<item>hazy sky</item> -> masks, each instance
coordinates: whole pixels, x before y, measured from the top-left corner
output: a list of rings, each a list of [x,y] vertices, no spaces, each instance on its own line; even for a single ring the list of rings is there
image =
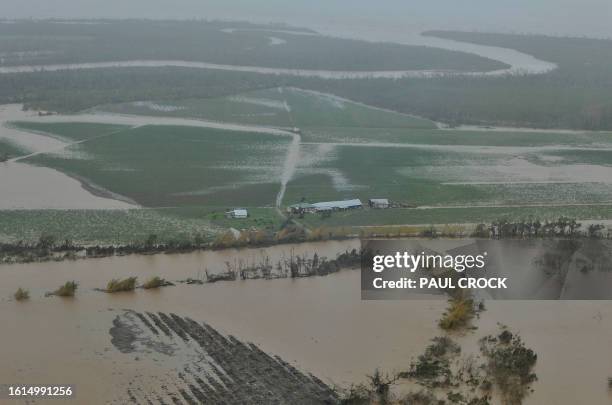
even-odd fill
[[[356,31],[381,30],[387,28],[394,30],[455,29],[509,32],[521,32],[604,37],[612,37],[612,0],[0,0],[0,16],[6,18],[75,18],[84,17],[188,19],[192,18],[249,20],[259,22],[280,22],[326,29],[331,32],[336,28],[340,31]]]

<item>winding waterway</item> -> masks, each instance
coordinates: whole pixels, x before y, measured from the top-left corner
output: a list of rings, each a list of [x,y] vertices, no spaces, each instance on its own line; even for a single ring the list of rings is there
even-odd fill
[[[129,61],[119,61],[97,62],[65,64],[12,66],[0,67],[0,74],[17,73],[28,73],[40,71],[56,71],[90,69],[140,67],[177,67],[254,73],[306,77],[315,77],[325,79],[353,79],[384,78],[388,79],[411,78],[425,78],[440,77],[449,75],[466,76],[499,76],[521,72],[532,74],[546,73],[552,68],[541,69],[540,65],[534,64],[529,67],[515,67],[484,72],[465,72],[449,70],[386,70],[352,71],[321,70],[303,69],[274,68],[253,66],[217,64],[213,63],[178,60],[131,60]]]
[[[372,41],[394,42],[406,45],[418,45],[469,53],[501,62],[510,66],[509,68],[483,72],[477,71],[468,72],[449,70],[383,70],[353,71],[276,68],[256,66],[221,64],[198,61],[172,60],[136,60],[93,62],[61,64],[9,66],[0,66],[0,74],[66,70],[137,67],[178,67],[255,73],[307,77],[316,77],[324,79],[405,78],[422,78],[437,77],[449,75],[472,76],[501,76],[511,74],[543,74],[555,69],[557,64],[540,60],[533,56],[512,49],[474,44],[422,35],[418,33],[408,31],[392,32],[385,30],[383,35],[376,31],[367,31],[367,37],[362,34],[349,33],[341,31],[330,31],[328,27],[323,33],[334,36],[362,39]],[[296,35],[304,35],[299,33],[292,33]]]

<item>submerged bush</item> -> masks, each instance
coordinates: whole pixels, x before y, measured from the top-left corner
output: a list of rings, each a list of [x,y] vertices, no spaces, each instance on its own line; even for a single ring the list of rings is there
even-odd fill
[[[438,357],[443,357],[449,355],[455,355],[461,353],[461,347],[456,343],[446,336],[440,336],[432,338],[432,343],[426,349],[425,353],[427,356]]]
[[[358,385],[351,385],[347,391],[341,393],[340,398],[339,405],[367,405],[371,404],[371,398],[372,394],[370,390],[363,383]]]
[[[459,296],[449,300],[449,307],[442,317],[439,321],[440,328],[447,330],[457,330],[468,326],[469,323],[474,316],[474,304],[472,299]]]
[[[132,291],[135,289],[137,277],[130,277],[122,280],[116,279],[110,280],[107,285],[106,292],[111,293],[127,291]]]
[[[493,380],[501,391],[504,404],[514,405],[522,403],[523,399],[529,391],[531,383],[537,380],[537,375],[532,371],[537,361],[537,355],[532,349],[527,348],[520,337],[508,331],[504,328],[498,336],[487,336],[481,340],[481,352],[488,358],[488,370]]]
[[[14,294],[14,296],[15,300],[19,301],[28,300],[29,298],[29,291],[21,288],[21,286]]]
[[[74,296],[77,289],[78,285],[76,282],[72,281],[68,281],[63,285],[61,286],[50,295],[53,295],[63,297],[72,297]]]
[[[168,285],[168,282],[164,279],[157,276],[156,276],[146,281],[142,286],[142,288],[147,289],[153,289],[162,287]]]

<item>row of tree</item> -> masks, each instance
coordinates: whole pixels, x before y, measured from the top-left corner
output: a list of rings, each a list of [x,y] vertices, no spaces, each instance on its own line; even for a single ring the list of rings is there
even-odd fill
[[[561,217],[555,220],[548,220],[542,221],[538,219],[513,221],[503,219],[494,221],[490,224],[478,224],[474,231],[473,236],[484,238],[504,239],[505,238],[527,238],[550,237],[569,237],[610,238],[610,233],[603,224],[590,224],[585,228],[573,218],[565,217]]]

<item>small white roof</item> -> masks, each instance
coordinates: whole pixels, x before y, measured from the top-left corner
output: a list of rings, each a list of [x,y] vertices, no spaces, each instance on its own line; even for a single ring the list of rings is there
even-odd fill
[[[234,209],[230,211],[233,214],[239,216],[244,216],[248,215],[248,211],[245,209],[239,208],[241,209]]]
[[[376,204],[376,203],[381,204],[388,204],[390,200],[386,199],[373,198],[369,200],[369,201]]]

